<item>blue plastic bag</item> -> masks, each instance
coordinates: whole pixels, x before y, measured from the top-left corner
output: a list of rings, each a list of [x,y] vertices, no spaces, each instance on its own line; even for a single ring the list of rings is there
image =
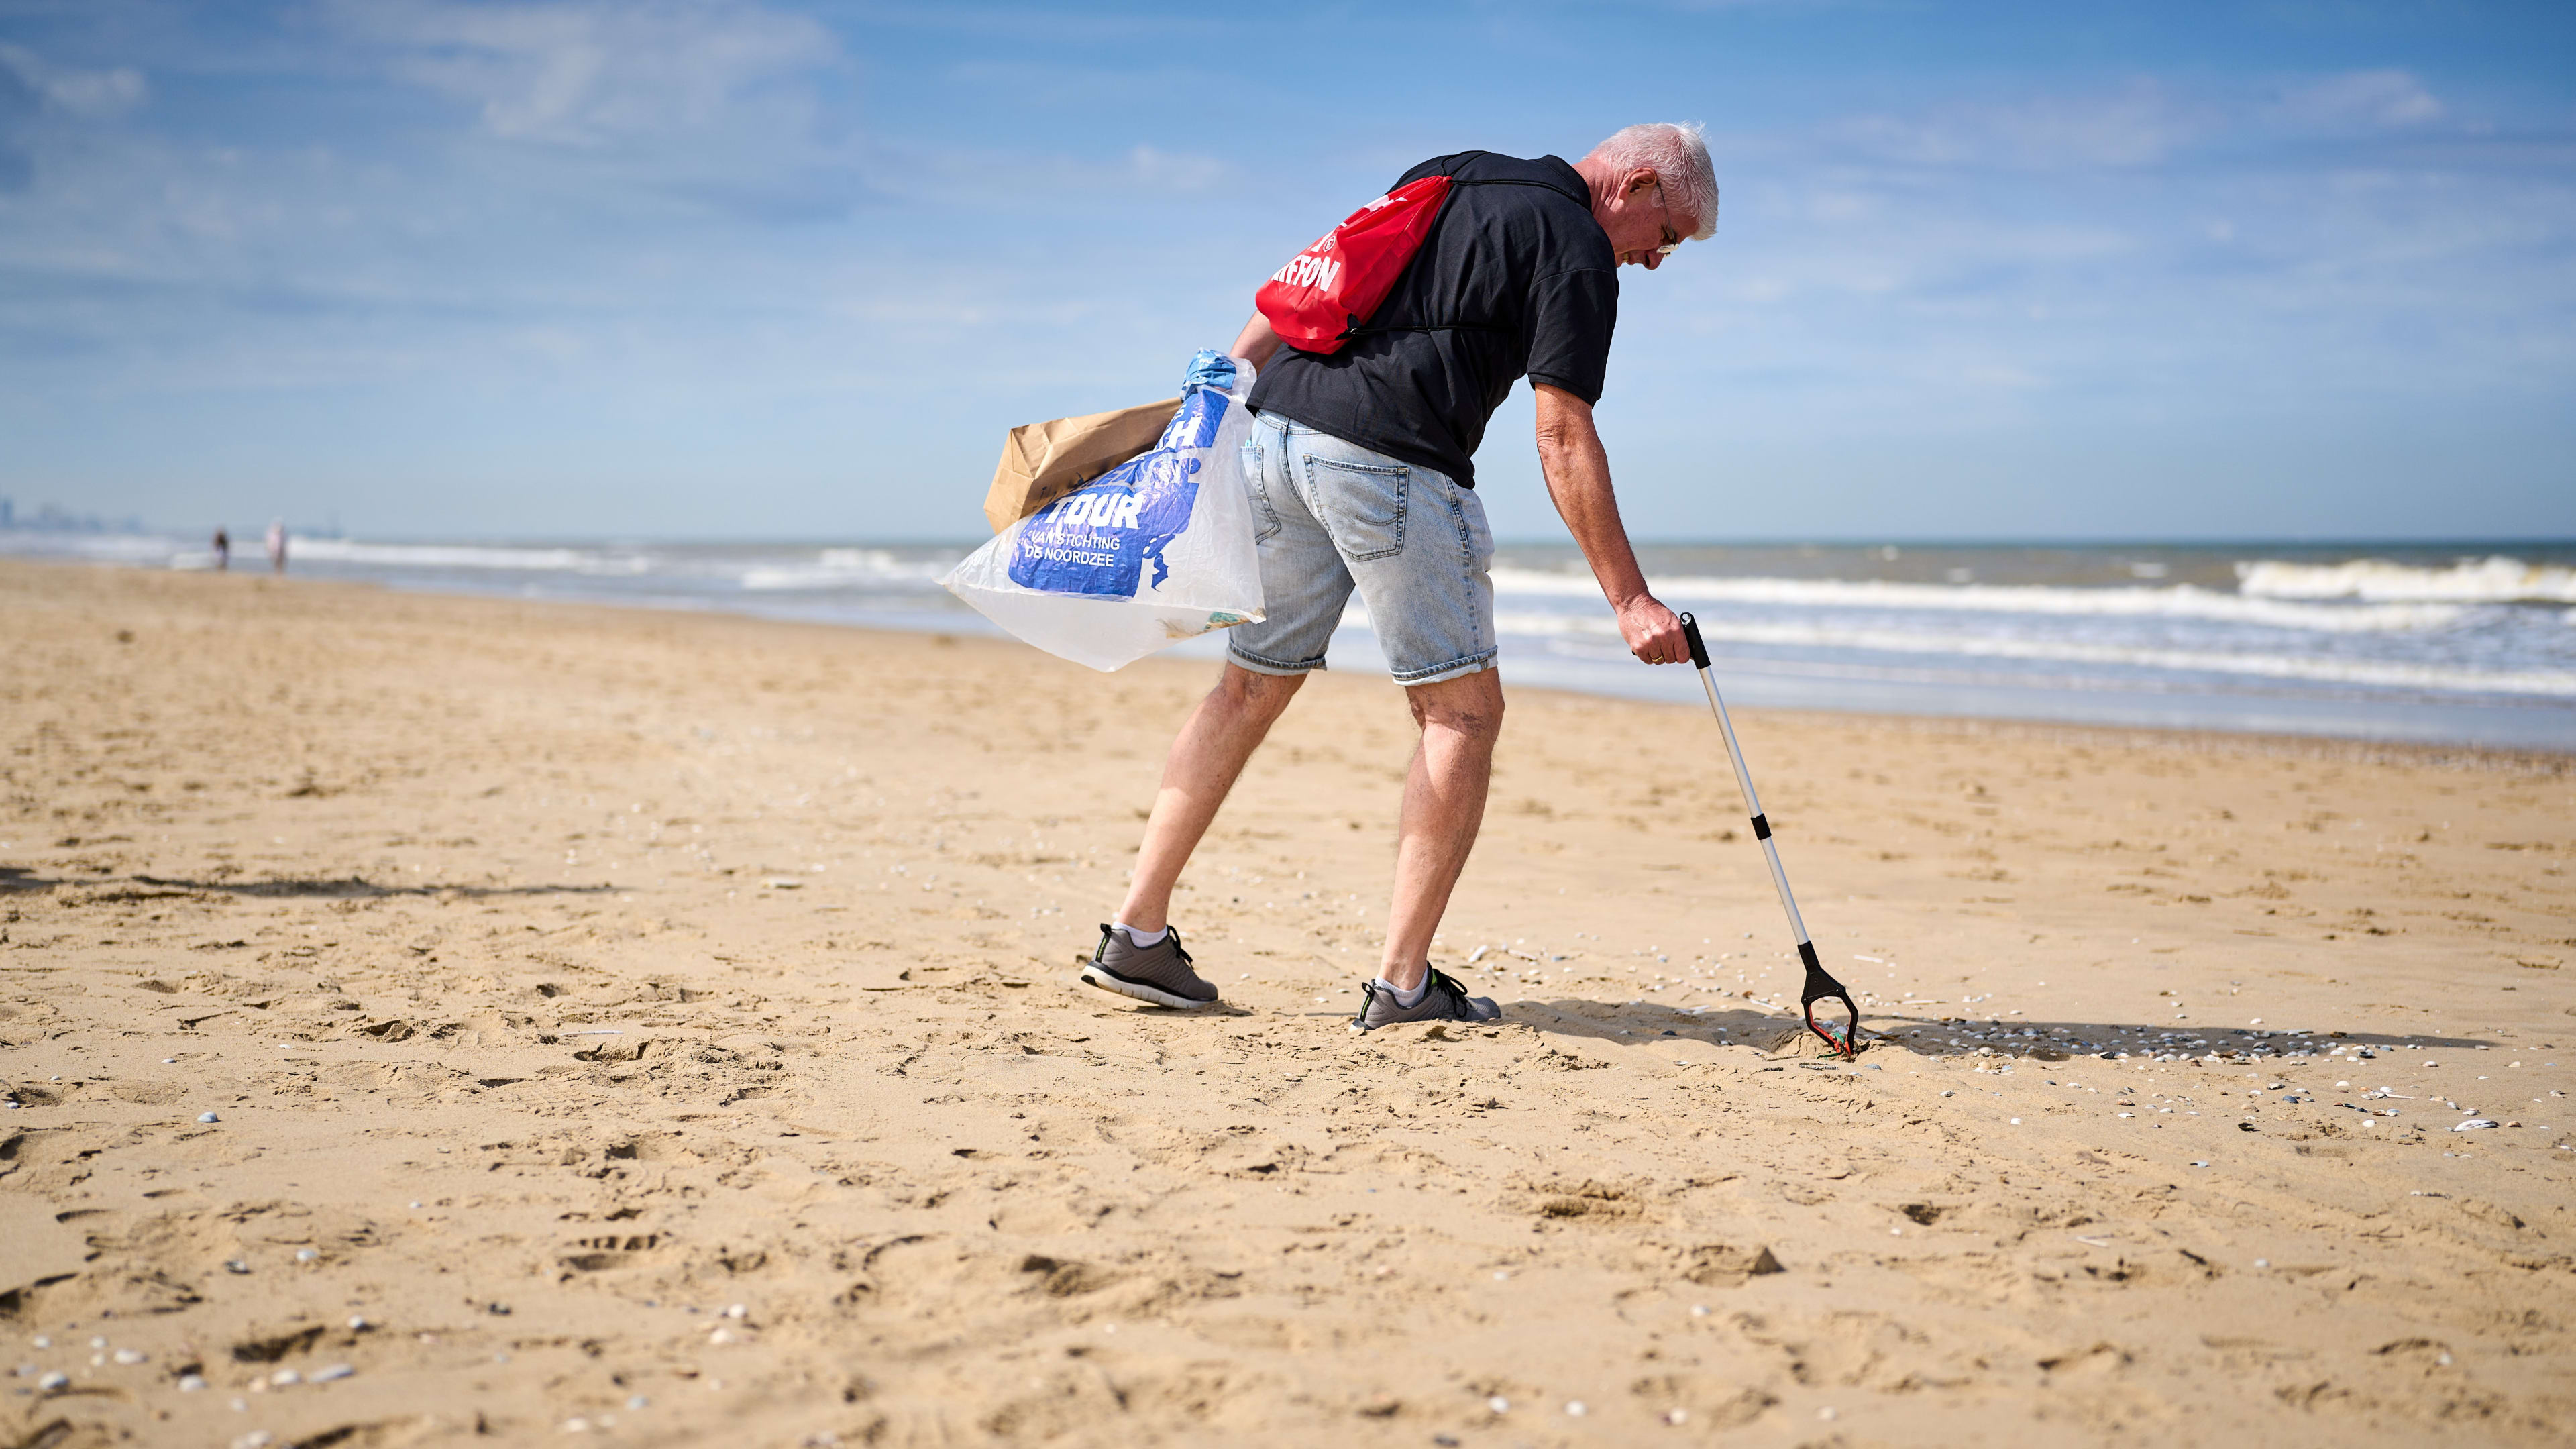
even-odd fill
[[[1254,381],[1251,364],[1239,362],[1231,389],[1206,384],[1189,391],[1156,447],[1012,525],[958,565],[942,582],[953,593],[1011,633],[1049,652],[1106,672],[1183,639],[1263,617],[1253,521],[1242,457],[1251,422],[1243,401]]]

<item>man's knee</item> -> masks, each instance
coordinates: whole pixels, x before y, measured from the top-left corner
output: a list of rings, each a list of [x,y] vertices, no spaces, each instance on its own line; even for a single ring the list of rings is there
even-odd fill
[[[1472,674],[1408,689],[1408,700],[1417,725],[1426,732],[1436,730],[1488,746],[1498,738],[1504,714],[1504,702],[1498,670],[1486,669]]]
[[[1247,717],[1268,721],[1276,719],[1303,684],[1305,675],[1272,675],[1244,669],[1228,660],[1218,684],[1211,695],[1231,711]]]

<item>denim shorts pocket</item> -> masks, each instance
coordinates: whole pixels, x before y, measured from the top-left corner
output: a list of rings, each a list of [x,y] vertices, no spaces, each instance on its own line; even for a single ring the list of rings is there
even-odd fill
[[[1267,479],[1264,472],[1264,448],[1257,438],[1242,444],[1241,455],[1247,495],[1252,505],[1256,523],[1255,544],[1273,537],[1281,530],[1281,523],[1269,496]]]
[[[1356,563],[1399,555],[1403,549],[1412,471],[1404,465],[1366,464],[1311,455],[1307,457],[1309,501],[1345,559]]]

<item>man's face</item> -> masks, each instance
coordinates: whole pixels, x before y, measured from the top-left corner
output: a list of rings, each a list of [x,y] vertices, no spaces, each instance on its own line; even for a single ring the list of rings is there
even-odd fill
[[[1688,233],[1692,219],[1674,216],[1659,178],[1653,170],[1640,168],[1624,179],[1619,194],[1606,204],[1595,208],[1595,217],[1612,244],[1620,265],[1636,264],[1655,270]]]

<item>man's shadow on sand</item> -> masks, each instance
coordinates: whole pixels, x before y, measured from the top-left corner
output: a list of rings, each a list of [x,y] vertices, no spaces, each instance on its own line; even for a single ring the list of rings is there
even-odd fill
[[[2176,1033],[2170,1026],[2133,1022],[2016,1019],[2010,1022],[1863,1012],[1860,1056],[1895,1049],[1928,1056],[2054,1061],[2082,1058],[2276,1060],[2302,1050],[2322,1056],[2335,1045],[2373,1049],[2466,1049],[2497,1044],[2476,1038],[2315,1027],[2215,1029]],[[1544,1034],[1594,1040],[1605,1045],[1636,1046],[1673,1038],[1754,1047],[1773,1057],[1825,1058],[1831,1051],[1796,1015],[1715,1005],[1695,1011],[1646,1002],[1610,1003],[1578,998],[1502,1001],[1503,1022],[1525,1024]],[[1844,1019],[1839,1003],[1818,1003],[1818,1021],[1839,1026]]]
[[[233,881],[215,881],[160,877],[144,874],[73,879],[42,876],[24,868],[0,867],[0,895],[72,887],[92,893],[84,903],[107,903],[200,893],[219,893],[248,898],[302,898],[357,899],[454,896],[469,899],[605,894],[622,889],[614,884],[501,886],[431,883],[389,885],[372,882],[356,874],[340,878],[291,877]]]

